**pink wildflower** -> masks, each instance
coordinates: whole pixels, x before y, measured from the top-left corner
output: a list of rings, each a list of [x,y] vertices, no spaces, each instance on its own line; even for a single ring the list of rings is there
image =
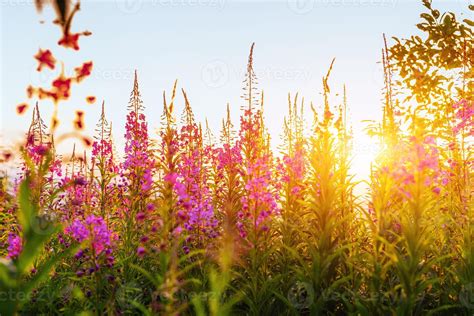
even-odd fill
[[[8,257],[12,259],[13,259],[17,258],[20,254],[22,250],[22,241],[21,237],[13,233],[10,233],[8,237]]]

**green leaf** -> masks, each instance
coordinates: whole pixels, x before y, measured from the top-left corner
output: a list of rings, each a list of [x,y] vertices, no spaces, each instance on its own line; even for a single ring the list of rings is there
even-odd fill
[[[145,277],[152,283],[154,284],[156,288],[159,288],[161,286],[161,282],[154,277],[151,273],[139,266],[134,264],[131,264],[130,267],[140,273]]]
[[[31,224],[31,220],[34,216],[35,212],[32,204],[30,201],[31,197],[30,193],[32,192],[30,190],[31,182],[28,176],[26,179],[24,179],[20,185],[19,194],[19,220],[22,227],[23,233],[28,235],[30,231],[32,226]]]
[[[30,186],[31,186],[31,181],[28,176],[20,185],[19,196],[19,217],[22,228],[23,236],[23,248],[17,262],[18,273],[21,274],[30,266],[38,255],[43,249],[44,244],[48,241],[52,234],[58,231],[59,227],[53,227],[51,228],[43,226],[43,218],[38,216],[38,208],[32,202]]]

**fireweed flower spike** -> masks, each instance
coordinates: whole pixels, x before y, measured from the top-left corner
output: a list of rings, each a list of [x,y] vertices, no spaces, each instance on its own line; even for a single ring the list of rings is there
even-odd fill
[[[102,266],[110,268],[114,265],[115,259],[112,253],[118,239],[117,235],[108,228],[104,220],[100,217],[92,215],[88,215],[84,220],[76,219],[68,226],[64,230],[64,234],[70,237],[76,242],[81,244],[81,249],[75,254],[77,270],[76,275],[81,278],[85,273],[92,274],[99,271]]]
[[[238,143],[242,152],[242,166],[241,173],[244,183],[244,193],[241,199],[242,205],[242,209],[238,214],[237,226],[243,239],[250,233],[252,234],[251,238],[252,247],[256,247],[260,235],[268,230],[272,216],[278,213],[278,195],[271,182],[273,169],[272,160],[267,137],[263,123],[263,92],[261,98],[261,104],[255,94],[256,84],[257,80],[253,68],[253,53],[254,45],[252,45],[249,58],[246,77],[244,83],[244,93],[243,97],[247,104],[243,109],[243,113],[240,119],[240,127]]]
[[[161,117],[161,127],[159,131],[160,139],[156,157],[157,164],[162,180],[158,185],[157,189],[159,193],[158,205],[162,205],[160,215],[152,229],[155,231],[162,231],[161,236],[155,239],[161,244],[160,248],[169,249],[170,245],[177,240],[175,236],[182,231],[182,226],[186,218],[182,210],[180,213],[177,206],[178,202],[178,192],[183,192],[184,185],[179,181],[179,167],[180,153],[178,132],[173,114],[177,82],[175,82],[173,88],[170,101],[167,100],[165,93],[163,93],[163,113]]]
[[[188,241],[194,240],[197,245],[202,244],[206,237],[214,237],[216,234],[215,229],[218,223],[215,217],[208,184],[210,180],[208,170],[205,165],[206,159],[204,149],[202,130],[195,122],[191,107],[186,94],[183,89],[183,94],[185,101],[185,109],[183,115],[183,123],[179,135],[179,147],[181,150],[179,169],[179,173],[180,183],[173,179],[175,190],[178,196],[178,206],[179,208],[178,215],[181,211],[185,216],[185,222],[184,226],[190,234]]]
[[[112,231],[108,229],[106,223],[101,217],[91,215],[87,217],[86,216],[85,220],[76,219],[68,226],[64,229],[64,233],[72,237],[76,241],[80,243],[87,241],[94,250],[97,255],[101,254],[103,252],[107,249],[112,247],[115,239],[116,241],[116,235]]]
[[[155,165],[155,161],[149,145],[148,131],[148,127],[146,119],[143,113],[144,108],[139,89],[137,72],[135,71],[134,83],[130,98],[126,123],[125,128],[125,158],[121,168],[121,175],[123,179],[128,185],[128,190],[125,205],[126,210],[123,215],[131,224],[138,220],[142,221],[137,214],[148,214],[150,221],[148,226],[152,225],[151,221],[154,215],[152,211],[148,211],[147,206],[153,186],[153,180]],[[125,232],[125,240],[127,247],[134,248],[138,247],[139,240],[136,239],[134,231],[139,227],[143,228],[139,234],[145,234],[150,227],[144,227],[143,223],[135,225],[128,225],[130,231]]]

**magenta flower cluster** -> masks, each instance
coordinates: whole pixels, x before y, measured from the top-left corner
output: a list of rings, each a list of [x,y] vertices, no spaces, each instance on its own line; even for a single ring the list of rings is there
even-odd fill
[[[65,234],[72,237],[76,241],[80,243],[88,242],[94,251],[96,255],[100,254],[107,248],[112,248],[114,240],[116,240],[116,236],[107,226],[104,220],[98,216],[90,215],[84,220],[76,219],[64,230]]]

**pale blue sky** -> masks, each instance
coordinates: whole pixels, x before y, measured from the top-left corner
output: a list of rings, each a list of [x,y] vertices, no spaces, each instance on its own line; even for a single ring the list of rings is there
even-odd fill
[[[1,19],[0,30],[0,58],[1,88],[0,129],[5,143],[17,142],[30,122],[31,108],[25,116],[15,114],[15,106],[25,100],[25,87],[29,84],[46,84],[54,75],[38,74],[33,56],[41,48],[51,48],[58,59],[64,60],[68,69],[92,58],[94,62],[94,74],[73,90],[73,99],[60,105],[61,131],[70,131],[75,109],[86,110],[86,133],[91,134],[99,115],[99,103],[105,98],[107,115],[112,122],[119,149],[123,138],[126,107],[132,86],[133,70],[138,69],[141,90],[152,134],[159,124],[162,107],[162,90],[170,90],[175,79],[179,80],[179,87],[185,88],[197,118],[203,120],[207,117],[216,134],[229,101],[236,126],[242,102],[240,98],[243,76],[251,43],[256,42],[254,60],[260,88],[264,89],[266,100],[266,121],[275,143],[279,142],[279,136],[284,115],[287,109],[287,94],[297,92],[320,105],[321,78],[326,72],[332,58],[336,57],[331,83],[333,91],[341,92],[343,82],[347,87],[351,119],[356,135],[360,135],[363,125],[362,120],[379,119],[382,79],[381,67],[377,63],[380,59],[383,35],[405,37],[417,32],[415,26],[422,11],[421,1],[397,0],[305,0],[291,1],[172,0],[82,1],[82,9],[77,15],[73,24],[73,31],[91,30],[94,35],[80,40],[81,51],[75,52],[58,47],[59,29],[51,24],[52,14],[48,8],[41,17],[35,11],[32,0],[0,0]],[[433,6],[467,14],[468,0],[435,1]],[[40,105],[44,119],[50,117],[52,105],[43,101]],[[98,99],[97,105],[86,105],[84,98],[88,95],[95,95]],[[358,147],[359,159],[368,160],[364,155],[366,143]],[[182,98],[178,97],[179,110],[182,105]],[[45,24],[38,24],[41,19],[47,20]]]

